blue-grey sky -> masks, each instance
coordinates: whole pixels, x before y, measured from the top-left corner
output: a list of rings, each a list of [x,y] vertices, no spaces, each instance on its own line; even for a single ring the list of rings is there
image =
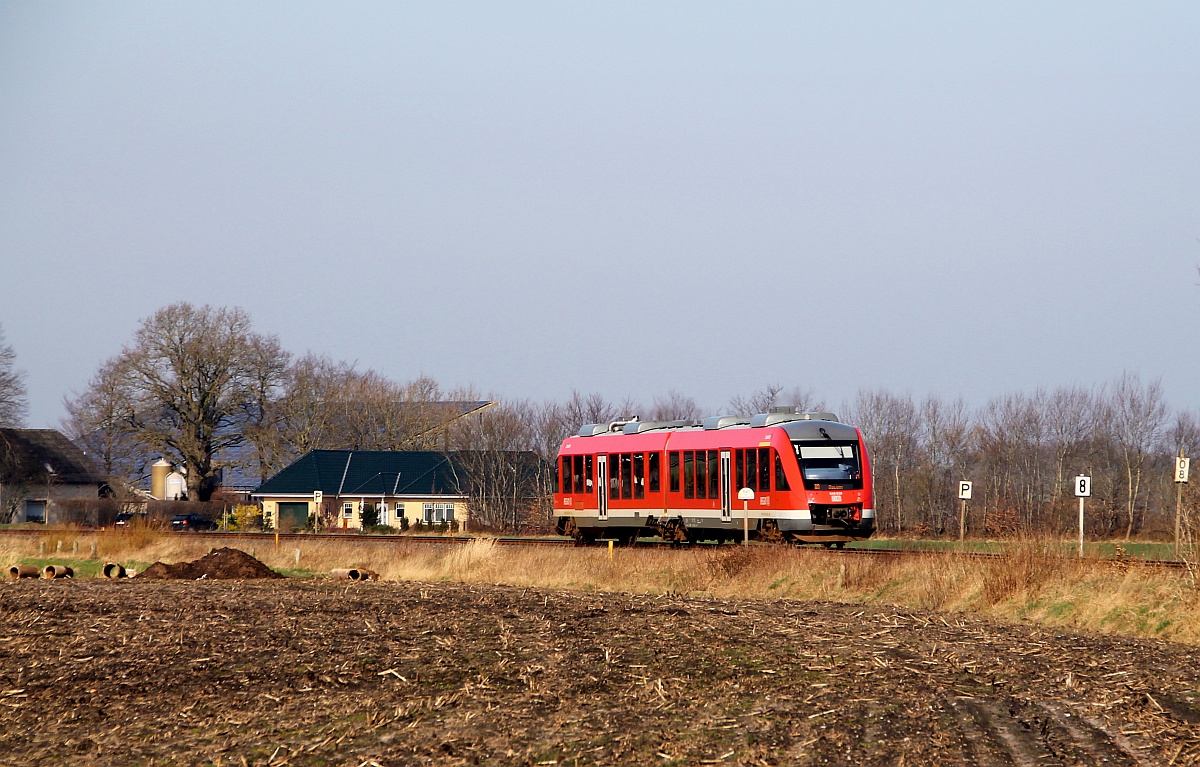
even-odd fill
[[[1200,3],[468,3],[0,2],[0,321],[28,376],[31,427],[58,425],[64,395],[83,388],[99,364],[128,343],[139,320],[172,301],[241,306],[293,352],[316,351],[406,380],[421,374],[507,398],[560,399],[573,389],[648,402],[674,388],[716,412],[730,397],[771,383],[812,388],[834,404],[865,387],[964,397],[977,404],[1001,392],[1108,381],[1127,369],[1162,381],[1174,407],[1200,407],[1200,361],[1191,343],[1200,306]]]

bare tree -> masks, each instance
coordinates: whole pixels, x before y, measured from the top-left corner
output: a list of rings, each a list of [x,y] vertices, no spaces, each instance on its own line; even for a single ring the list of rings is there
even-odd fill
[[[530,416],[537,408],[528,402],[496,406],[477,416],[457,422],[452,429],[453,463],[463,470],[459,480],[468,496],[472,518],[491,528],[518,532],[532,513],[540,525],[549,521],[553,468],[553,462],[539,459],[536,452],[538,437]]]
[[[571,397],[562,405],[562,417],[565,423],[569,425],[571,432],[588,423],[605,423],[615,420],[623,415],[631,415],[630,408],[616,405],[605,399],[602,395],[595,393],[584,395],[577,391],[573,391]]]
[[[671,389],[665,397],[656,397],[649,414],[649,420],[656,421],[694,420],[702,416],[700,408],[694,399],[684,395],[677,390]]]
[[[27,393],[25,383],[25,373],[15,368],[16,355],[12,347],[6,344],[2,326],[0,326],[0,427],[19,428],[23,426],[27,410]]]
[[[1096,403],[1092,392],[1076,386],[1057,388],[1043,400],[1044,415],[1054,462],[1055,479],[1051,498],[1056,501],[1062,497],[1067,481],[1066,466],[1092,438],[1096,427]]]
[[[286,465],[288,457],[284,446],[279,439],[279,410],[277,406],[287,379],[291,354],[283,350],[277,337],[254,334],[248,339],[245,396],[240,399],[242,430],[245,439],[254,449],[253,457],[242,468],[254,470],[259,479],[263,480]]]
[[[84,393],[64,400],[67,416],[62,423],[64,432],[84,450],[110,481],[117,480],[133,483],[148,472],[147,461],[154,459],[151,447],[144,442],[132,426],[134,405],[128,398],[128,392],[122,377],[122,372],[114,359],[103,364],[90,381]]]
[[[904,512],[904,477],[912,465],[918,445],[918,420],[915,406],[910,395],[896,396],[882,390],[859,392],[849,410],[848,422],[857,425],[863,432],[874,460],[873,472],[876,483],[876,503],[884,511],[890,511],[897,532],[904,530]],[[887,517],[882,516],[881,524]]]
[[[918,511],[923,512],[930,528],[939,532],[943,531],[954,514],[955,490],[968,458],[971,425],[966,403],[961,398],[948,403],[931,394],[922,401],[918,412],[920,442],[915,462],[921,475],[916,484],[923,489],[924,502]]]
[[[1161,439],[1168,411],[1163,397],[1161,381],[1156,380],[1144,385],[1137,374],[1126,372],[1115,385],[1108,402],[1109,408],[1108,428],[1121,457],[1126,476],[1126,541],[1131,537],[1137,518],[1137,505],[1141,488],[1143,470],[1150,455]]]
[[[768,412],[771,407],[775,405],[779,394],[783,391],[784,387],[777,384],[770,384],[747,395],[735,395],[728,404],[732,412],[739,415],[751,415]]]
[[[118,397],[129,405],[124,415],[129,429],[142,443],[179,460],[186,467],[189,499],[207,501],[214,487],[223,453],[245,442],[246,415],[255,400],[255,388],[265,376],[256,368],[263,362],[263,349],[278,348],[276,339],[252,332],[249,316],[242,310],[177,303],[161,309],[140,323],[132,344],[104,365],[119,387]],[[83,397],[95,394],[89,390]]]

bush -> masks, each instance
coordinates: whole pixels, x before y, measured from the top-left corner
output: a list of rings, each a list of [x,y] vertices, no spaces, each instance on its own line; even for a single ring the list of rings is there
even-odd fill
[[[409,527],[409,523],[407,517],[403,516],[400,519],[400,529],[403,533],[403,531],[407,531]]]
[[[262,510],[259,506],[250,504],[240,504],[233,509],[233,528],[239,530],[261,530],[263,526],[263,515]]]
[[[361,521],[362,529],[366,531],[379,526],[380,516],[378,507],[373,503],[364,503],[361,512]]]

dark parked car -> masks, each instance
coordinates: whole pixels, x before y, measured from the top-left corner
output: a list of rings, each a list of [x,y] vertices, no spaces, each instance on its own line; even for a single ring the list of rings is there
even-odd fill
[[[217,524],[211,520],[198,514],[183,514],[173,516],[171,520],[171,526],[174,531],[201,531],[214,530],[217,528]]]
[[[123,512],[117,515],[114,521],[114,526],[119,527],[125,527],[134,524],[145,524],[148,519],[148,514],[140,512],[134,513]]]

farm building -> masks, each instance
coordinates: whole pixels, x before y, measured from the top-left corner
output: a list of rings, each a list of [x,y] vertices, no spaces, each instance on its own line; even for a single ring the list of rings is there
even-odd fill
[[[378,511],[379,524],[400,527],[402,519],[434,525],[453,522],[463,529],[467,526],[467,500],[461,468],[447,454],[431,451],[377,451],[315,450],[306,454],[255,489],[250,497],[262,504],[265,524],[283,531],[305,526],[314,514],[323,526],[361,530],[363,507],[372,503]]]
[[[77,520],[67,518],[70,502],[93,500],[99,498],[105,483],[88,457],[60,431],[49,429],[0,429],[0,522],[19,522],[63,523]]]

